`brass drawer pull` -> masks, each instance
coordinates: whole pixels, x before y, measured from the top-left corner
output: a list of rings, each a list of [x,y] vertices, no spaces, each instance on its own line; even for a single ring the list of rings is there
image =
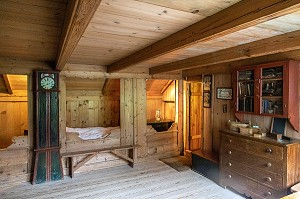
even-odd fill
[[[232,153],[232,151],[229,150],[228,153],[230,156]]]
[[[268,196],[272,196],[272,194],[269,190],[269,192],[265,193],[266,198]]]
[[[266,152],[271,153],[272,153],[272,149],[271,148],[267,148],[266,151]]]
[[[271,183],[272,179],[271,177],[267,177],[266,179],[269,183],[270,181]]]
[[[232,178],[232,176],[230,175],[228,175],[228,178]]]
[[[267,163],[267,167],[269,167],[269,168],[273,165],[270,163],[271,162]]]
[[[229,162],[228,165],[230,168],[232,165],[232,163]]]
[[[228,138],[227,141],[229,143],[233,142],[232,141],[232,140]]]

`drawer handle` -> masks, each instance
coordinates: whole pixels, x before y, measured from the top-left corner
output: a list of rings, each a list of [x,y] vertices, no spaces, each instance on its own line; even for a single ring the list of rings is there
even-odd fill
[[[230,156],[232,153],[232,151],[229,150],[228,153]]]
[[[272,165],[269,161],[269,163],[267,163],[267,167],[270,167],[268,168],[272,167]]]
[[[227,141],[227,142],[231,143],[232,141],[232,140],[228,138]]]
[[[266,179],[269,183],[270,181],[271,183],[272,179],[271,177],[267,177]]]
[[[266,151],[266,152],[271,153],[272,153],[272,149],[271,148],[267,148]]]
[[[266,192],[268,193],[265,193],[266,198],[268,196],[272,196],[272,193],[270,192]]]
[[[232,178],[232,176],[230,175],[228,175],[228,178]]]
[[[230,168],[232,165],[232,163],[229,162],[228,165]]]

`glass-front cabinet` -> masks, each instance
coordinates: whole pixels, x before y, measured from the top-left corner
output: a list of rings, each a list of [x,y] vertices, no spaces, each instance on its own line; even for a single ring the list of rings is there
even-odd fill
[[[288,118],[294,129],[299,130],[299,100],[298,89],[299,69],[300,65],[299,62],[293,61],[282,61],[284,62],[279,62],[243,67],[233,72],[234,97],[235,111],[236,114],[251,114],[260,115],[283,118]]]

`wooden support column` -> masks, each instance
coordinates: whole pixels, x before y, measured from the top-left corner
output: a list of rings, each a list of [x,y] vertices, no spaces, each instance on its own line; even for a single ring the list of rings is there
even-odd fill
[[[144,140],[143,136],[145,136],[146,128],[146,83],[145,79],[120,79],[120,109],[121,131],[121,145],[138,145],[140,141]],[[129,159],[134,160],[130,164],[132,167],[134,162],[138,155],[137,148],[130,148],[127,154]]]
[[[176,81],[177,85],[176,87],[177,99],[177,108],[176,112],[177,114],[178,132],[178,144],[180,148],[180,154],[183,155],[184,155],[184,147],[183,130],[183,103],[184,99],[183,92],[183,80],[178,80]]]

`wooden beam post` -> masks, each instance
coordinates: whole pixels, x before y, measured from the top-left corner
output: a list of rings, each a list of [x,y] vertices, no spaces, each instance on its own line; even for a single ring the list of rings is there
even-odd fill
[[[13,92],[9,78],[7,74],[3,74],[3,77],[7,91],[9,94],[13,94]]]
[[[87,27],[99,6],[102,0],[83,0],[85,1],[77,0],[73,0],[68,3],[65,21],[61,39],[60,42],[59,51],[57,59],[56,70],[61,70],[63,69],[74,50]]]
[[[269,1],[253,0],[250,1],[246,0],[245,1],[241,1],[228,8],[221,11],[194,24],[163,39],[128,56],[108,66],[107,71],[111,73],[124,69],[130,66],[165,54],[197,43],[202,41],[206,41],[214,39],[255,25],[277,17],[278,17],[297,11],[300,6],[300,0],[267,0]]]
[[[234,61],[206,66],[199,67],[191,69],[183,70],[182,74],[184,78],[191,76],[206,74],[207,74],[230,73],[237,68],[243,66],[255,65],[260,64],[279,61],[288,60],[292,60],[296,58],[300,59],[300,50],[293,50],[295,51],[291,51],[273,54],[262,56],[245,59]]]
[[[245,44],[206,54],[182,60],[158,66],[150,68],[149,71],[150,75],[159,73],[179,70],[188,69],[223,63],[233,61],[245,59],[252,57],[256,57],[265,55],[294,50],[300,49],[300,30],[288,33],[261,40],[260,40]]]

